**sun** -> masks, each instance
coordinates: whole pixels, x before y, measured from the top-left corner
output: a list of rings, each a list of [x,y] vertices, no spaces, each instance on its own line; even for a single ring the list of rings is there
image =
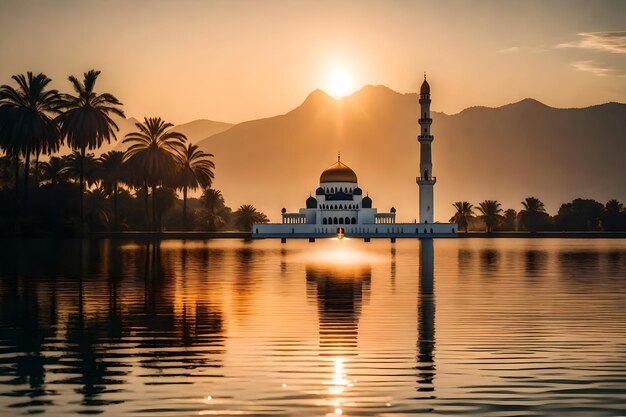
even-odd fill
[[[355,82],[350,72],[343,68],[333,68],[328,74],[326,89],[327,93],[337,99],[347,95],[353,92],[355,88]]]

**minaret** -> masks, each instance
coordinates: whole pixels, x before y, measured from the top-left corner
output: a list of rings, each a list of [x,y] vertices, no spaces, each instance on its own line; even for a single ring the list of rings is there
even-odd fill
[[[433,189],[436,179],[432,174],[432,164],[431,145],[434,138],[431,134],[430,128],[432,121],[430,114],[430,88],[424,72],[424,80],[420,89],[420,97],[419,101],[421,109],[419,121],[420,127],[420,135],[417,137],[420,144],[420,175],[417,179],[417,183],[419,187],[419,208],[420,206],[419,219],[420,223],[433,223],[434,215],[434,206]]]

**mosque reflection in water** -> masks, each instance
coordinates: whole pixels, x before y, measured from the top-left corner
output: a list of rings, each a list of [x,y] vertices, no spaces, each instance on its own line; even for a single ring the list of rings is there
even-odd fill
[[[358,355],[358,327],[363,305],[368,304],[371,288],[372,269],[370,265],[332,266],[306,265],[307,297],[317,302],[319,326],[319,355],[332,363],[332,376],[327,382],[330,399],[327,404],[335,407],[335,414],[342,414],[342,395],[354,383],[345,372],[346,363]],[[417,379],[417,391],[426,393],[434,391],[435,362],[434,358],[435,342],[434,252],[433,240],[420,240],[419,287],[417,308],[418,332],[416,361]],[[392,285],[395,278],[396,265],[395,248],[391,248],[391,275]],[[435,397],[430,393],[429,398]]]

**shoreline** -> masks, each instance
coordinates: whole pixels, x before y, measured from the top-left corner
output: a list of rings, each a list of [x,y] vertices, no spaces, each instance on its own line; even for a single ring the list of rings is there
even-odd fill
[[[124,232],[101,232],[87,233],[83,235],[44,233],[20,234],[6,234],[0,235],[0,239],[19,239],[28,238],[32,239],[45,238],[71,239],[75,238],[94,239],[142,239],[165,240],[199,240],[222,239],[252,239],[252,233],[248,232],[227,231],[221,232],[207,232],[193,231],[189,232],[179,231],[155,232],[132,231]],[[559,232],[550,231],[546,232],[494,232],[490,233],[482,232],[462,232],[452,236],[440,237],[445,239],[456,238],[466,239],[471,238],[480,238],[484,239],[499,238],[559,238],[582,239],[588,238],[597,239],[601,238],[608,239],[626,239],[626,231],[622,232]],[[286,238],[290,240],[307,239],[307,237],[295,236]],[[389,239],[389,236],[371,236],[371,239]],[[264,237],[257,240],[275,239],[279,240],[279,237]],[[417,237],[407,237],[404,239],[420,239]],[[317,237],[317,239],[324,239],[324,237]],[[362,237],[353,237],[357,239]]]

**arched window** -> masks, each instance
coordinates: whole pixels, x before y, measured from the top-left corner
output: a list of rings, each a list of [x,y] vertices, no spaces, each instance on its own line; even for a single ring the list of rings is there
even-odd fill
[[[424,232],[425,234],[428,233],[426,228],[425,227]]]
[[[452,229],[452,233],[455,233],[455,229],[453,227]]]
[[[343,220],[344,219],[340,217],[339,220],[339,224],[344,224]]]
[[[359,208],[358,203],[356,206],[357,211]]]
[[[327,224],[327,219],[325,218],[323,218],[323,224]]]
[[[333,220],[333,224],[338,224],[338,219],[335,217]]]
[[[343,209],[343,205],[339,205],[339,209]]]
[[[350,224],[350,219],[351,218],[347,217],[345,219],[345,224]]]
[[[433,232],[433,228],[431,228],[430,231],[431,235]]]
[[[352,224],[356,224],[356,222],[357,222],[355,217],[352,217],[351,222]]]
[[[416,235],[417,234],[419,234],[419,231],[417,227],[415,230]]]

